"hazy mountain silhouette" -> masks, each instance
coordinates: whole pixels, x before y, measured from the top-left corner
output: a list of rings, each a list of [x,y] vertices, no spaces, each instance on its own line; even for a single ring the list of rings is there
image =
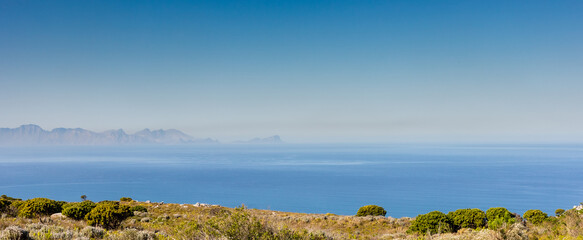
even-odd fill
[[[148,144],[168,144],[209,143],[217,143],[217,141],[209,138],[205,139],[197,139],[182,132],[174,129],[162,130],[153,130],[145,129],[134,134],[128,134],[121,129],[117,130],[111,130],[99,133],[79,128],[56,128],[50,131],[45,130],[38,126],[33,124],[23,125],[17,128],[0,128],[0,145],[121,145]]]

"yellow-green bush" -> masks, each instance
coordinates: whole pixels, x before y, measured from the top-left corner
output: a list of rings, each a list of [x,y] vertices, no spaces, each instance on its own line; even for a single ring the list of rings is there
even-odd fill
[[[45,198],[35,198],[31,199],[28,199],[18,206],[19,212],[19,216],[29,218],[40,216],[51,215],[51,214],[61,212],[62,202],[57,202],[57,201]]]
[[[539,224],[545,221],[548,217],[548,215],[540,210],[536,209],[537,210],[531,210],[533,209],[526,211],[523,216],[526,220],[534,224]]]
[[[123,220],[131,216],[132,214],[130,211],[128,206],[122,205],[116,202],[104,202],[100,203],[88,213],[85,217],[89,225],[98,226],[108,229],[112,229],[116,228],[120,225]]]
[[[387,212],[384,208],[381,207],[376,205],[367,205],[362,207],[357,211],[356,217],[357,216],[385,216]]]
[[[148,212],[147,208],[143,206],[139,205],[135,206],[134,206],[129,209],[132,212],[138,211],[139,212]]]
[[[69,204],[64,205],[62,212],[62,214],[66,216],[77,220],[81,220],[85,218],[85,217],[92,209],[96,207],[96,204],[91,201],[87,200],[82,202]]]
[[[407,232],[415,232],[423,234],[428,233],[428,232],[432,234],[450,232],[453,230],[453,227],[450,219],[443,213],[438,211],[434,211],[429,213],[420,215],[417,216],[414,221],[412,221],[410,226]]]
[[[447,215],[452,222],[455,231],[456,231],[462,228],[470,228],[474,229],[484,227],[486,224],[486,214],[482,210],[474,208],[475,209],[459,209],[453,212],[449,212]]]
[[[494,208],[489,208],[486,212],[486,216],[488,223],[488,228],[495,230],[500,228],[502,225],[507,224],[513,224],[516,220],[513,214],[505,208],[501,207],[492,207]]]

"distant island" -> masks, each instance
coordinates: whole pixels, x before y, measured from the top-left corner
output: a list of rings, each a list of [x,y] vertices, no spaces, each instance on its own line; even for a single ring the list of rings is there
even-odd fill
[[[220,142],[218,140],[209,138],[195,138],[176,129],[156,130],[145,129],[133,134],[128,134],[122,129],[99,132],[95,132],[81,128],[56,128],[50,131],[44,129],[37,125],[29,124],[14,128],[0,128],[0,145],[147,145],[151,144],[164,145],[195,144],[215,144]],[[283,142],[279,136],[275,135],[267,138],[256,138],[246,141],[238,141],[234,143],[262,144],[269,143],[281,143]]]

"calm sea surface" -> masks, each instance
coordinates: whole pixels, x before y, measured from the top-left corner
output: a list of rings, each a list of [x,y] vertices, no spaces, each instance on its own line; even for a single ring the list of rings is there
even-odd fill
[[[490,207],[502,206],[520,214],[529,209],[540,209],[552,215],[557,208],[569,208],[583,201],[583,145],[345,145],[285,145],[263,146],[234,145],[129,147],[60,147],[0,148],[0,193],[19,198],[47,197],[58,200],[79,201],[82,194],[94,201],[118,199],[125,196],[141,201],[149,200],[157,202],[188,203],[201,202],[233,207],[243,204],[250,208],[312,213],[329,213],[353,215],[361,205],[374,204],[382,206],[394,217],[413,216],[435,210],[446,212],[461,208],[479,208],[484,210]]]

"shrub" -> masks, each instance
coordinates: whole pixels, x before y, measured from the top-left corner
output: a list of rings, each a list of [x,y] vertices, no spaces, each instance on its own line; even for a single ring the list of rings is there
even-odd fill
[[[375,205],[368,205],[361,207],[357,212],[356,216],[385,216],[387,212],[382,207]]]
[[[565,211],[564,209],[558,209],[555,211],[555,215],[558,217],[562,215]]]
[[[434,211],[429,213],[417,216],[414,221],[412,221],[410,226],[407,232],[415,232],[419,233],[424,234],[428,232],[431,234],[446,232],[451,232],[453,228],[451,221],[444,213],[438,211]]]
[[[474,229],[484,227],[486,222],[486,214],[482,210],[478,209],[459,209],[453,212],[449,212],[447,215],[452,222],[455,231],[456,231],[462,228],[470,228]]]
[[[124,197],[120,198],[120,201],[123,202],[129,202],[133,201],[133,199],[129,197]]]
[[[526,220],[534,224],[539,224],[546,220],[548,217],[548,215],[540,210],[531,210],[533,209],[526,211],[523,216]]]
[[[5,212],[7,211],[10,206],[12,202],[8,200],[4,199],[0,199],[0,213]]]
[[[89,225],[98,226],[108,229],[113,229],[119,226],[123,220],[131,216],[132,214],[130,211],[128,206],[122,205],[116,202],[103,202],[105,203],[100,203],[88,213],[85,217]]]
[[[18,208],[19,210],[19,216],[29,218],[40,216],[49,215],[56,213],[61,212],[62,203],[52,200],[45,198],[34,198],[25,201],[20,204]]]
[[[6,195],[2,195],[1,194],[0,199],[2,199],[10,201],[21,201],[22,199],[15,198],[9,197]]]
[[[134,206],[129,209],[132,212],[138,211],[139,212],[147,212],[147,208],[143,206],[137,205],[138,206]]]
[[[97,207],[95,203],[91,201],[82,201],[84,202],[77,203],[67,204],[63,206],[63,209],[62,214],[68,217],[72,218],[76,220],[80,220],[84,219],[87,214],[94,208]]]
[[[488,223],[488,228],[496,230],[506,223],[507,224],[512,224],[517,221],[516,220],[513,214],[505,208],[501,207],[493,207],[495,208],[491,208],[486,211],[486,216]]]

